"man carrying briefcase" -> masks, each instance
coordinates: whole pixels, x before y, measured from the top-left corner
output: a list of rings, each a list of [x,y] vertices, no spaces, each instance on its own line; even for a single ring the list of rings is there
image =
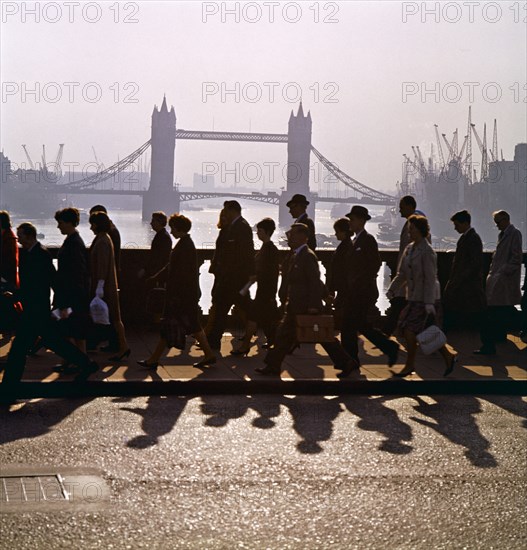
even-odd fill
[[[280,368],[284,358],[293,345],[298,341],[297,334],[297,316],[321,314],[323,308],[322,303],[323,286],[320,280],[320,272],[316,255],[307,245],[309,234],[309,229],[305,224],[295,223],[288,232],[288,242],[294,254],[291,260],[288,276],[287,297],[285,307],[285,313],[278,327],[274,345],[268,352],[264,361],[266,365],[255,370],[260,373],[267,375],[280,375]],[[343,371],[337,376],[341,377],[349,375],[352,371],[358,369],[358,363],[348,355],[334,336],[331,342],[320,342],[338,370]],[[315,323],[312,330],[315,332]]]

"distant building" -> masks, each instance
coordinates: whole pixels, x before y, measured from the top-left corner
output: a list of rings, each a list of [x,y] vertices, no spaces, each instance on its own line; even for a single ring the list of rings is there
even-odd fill
[[[214,175],[207,175],[196,173],[194,173],[193,178],[193,189],[196,191],[209,191],[211,192],[215,190],[215,182]]]

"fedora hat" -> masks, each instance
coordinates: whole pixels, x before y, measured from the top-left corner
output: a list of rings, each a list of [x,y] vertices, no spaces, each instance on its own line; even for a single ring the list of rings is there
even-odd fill
[[[309,200],[308,202],[305,196],[306,195],[299,194],[295,194],[286,204],[287,207],[289,207],[293,204],[300,204],[309,205]]]
[[[354,205],[351,210],[347,215],[345,216],[349,218],[353,216],[359,218],[363,219],[367,221],[371,219],[371,217],[368,212],[367,208],[364,207],[359,205]]]

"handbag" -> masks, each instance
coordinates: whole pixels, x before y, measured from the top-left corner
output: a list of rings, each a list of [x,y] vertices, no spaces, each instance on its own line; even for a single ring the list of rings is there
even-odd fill
[[[332,315],[309,315],[296,315],[296,338],[298,343],[322,343],[333,342],[335,341],[334,330],[334,319]]]
[[[430,325],[430,326],[418,334],[416,338],[424,354],[429,355],[440,349],[440,348],[446,344],[447,340],[446,336],[437,325]]]
[[[90,303],[90,314],[92,319],[95,324],[106,325],[110,325],[109,311],[108,306],[102,298],[95,296]]]

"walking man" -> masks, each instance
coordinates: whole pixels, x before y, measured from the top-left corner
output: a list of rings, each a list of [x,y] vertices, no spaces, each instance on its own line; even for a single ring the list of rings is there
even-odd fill
[[[323,286],[320,280],[320,273],[316,254],[308,247],[309,229],[305,224],[294,223],[288,233],[288,240],[293,253],[288,276],[287,298],[285,306],[285,313],[277,329],[273,347],[269,350],[264,361],[266,365],[255,370],[261,374],[279,376],[282,361],[296,342],[296,316],[300,314],[316,314],[322,312],[322,302]],[[347,354],[336,338],[334,342],[321,344],[330,357],[337,369],[342,371],[338,376],[343,378],[359,368],[358,363]]]
[[[483,284],[483,248],[481,238],[471,226],[471,215],[466,209],[455,213],[451,218],[455,229],[461,235],[457,243],[456,250],[452,265],[449,279],[444,290],[443,301],[445,309],[444,326],[446,330],[457,324],[474,325],[485,308],[485,294]]]
[[[374,309],[379,294],[377,287],[377,274],[381,264],[377,242],[373,235],[369,234],[365,228],[366,222],[372,218],[364,206],[355,205],[347,215],[350,221],[350,227],[354,235],[348,255],[347,268],[347,287],[341,335],[342,344],[347,353],[358,363],[358,333],[362,334],[388,356],[388,363],[390,367],[396,363],[399,349],[398,344],[390,339],[378,329],[373,327],[369,319],[369,315]]]
[[[19,269],[20,275],[20,289],[14,296],[22,302],[23,309],[15,337],[8,355],[2,387],[16,387],[22,377],[26,362],[26,355],[39,335],[45,347],[53,351],[71,363],[79,366],[81,370],[77,378],[81,380],[86,378],[98,369],[98,365],[90,359],[75,346],[62,337],[56,323],[51,320],[50,311],[50,288],[54,285],[56,273],[49,251],[38,242],[36,238],[37,232],[35,226],[27,222],[21,224],[17,229],[18,240],[22,246]]]
[[[493,213],[494,222],[500,231],[497,246],[493,256],[486,284],[487,309],[481,330],[482,346],[473,352],[478,355],[494,355],[496,351],[496,342],[506,338],[507,329],[514,311],[514,306],[520,303],[522,298],[520,285],[522,258],[522,236],[520,231],[511,224],[508,212],[501,210]]]
[[[215,316],[208,336],[211,349],[220,349],[222,336],[230,309],[233,305],[237,305],[243,310],[247,309],[248,296],[240,296],[240,291],[255,273],[253,236],[251,227],[246,220],[242,217],[240,204],[235,200],[224,201],[223,215],[226,226],[222,230],[221,239],[218,238],[213,260],[215,280],[213,291],[213,301],[215,308]]]

